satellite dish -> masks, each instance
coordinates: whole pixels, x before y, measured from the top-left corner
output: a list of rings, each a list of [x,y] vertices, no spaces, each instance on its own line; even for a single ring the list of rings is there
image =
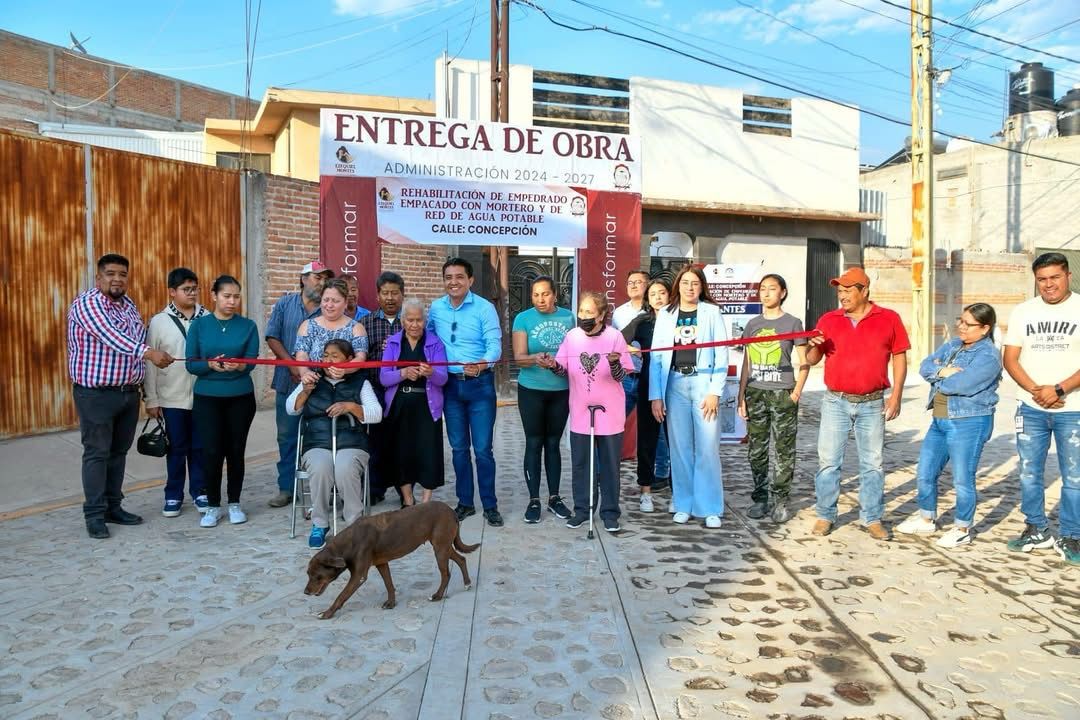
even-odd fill
[[[69,31],[69,35],[71,42],[71,48],[87,56],[88,52],[82,44],[92,38],[89,36],[80,42],[76,37],[73,32]]]

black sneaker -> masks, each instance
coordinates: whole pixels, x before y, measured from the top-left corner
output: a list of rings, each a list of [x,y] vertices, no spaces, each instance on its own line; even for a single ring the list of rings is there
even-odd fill
[[[1026,524],[1023,532],[1019,537],[1012,539],[1007,542],[1008,549],[1012,551],[1026,552],[1030,552],[1035,549],[1042,549],[1049,548],[1054,546],[1054,536],[1049,532],[1049,528],[1039,529],[1031,524]]]
[[[764,517],[768,514],[769,510],[767,503],[763,502],[755,502],[747,512],[747,517],[753,519],[760,519]]]
[[[540,499],[531,499],[525,512],[524,521],[529,524],[535,524],[540,522],[542,510]]]
[[[566,522],[566,527],[571,528],[578,528],[587,522],[588,518],[584,515],[575,515]]]
[[[502,527],[504,523],[502,516],[496,508],[489,509],[485,509],[483,513],[485,519],[490,526],[495,527]],[[539,508],[537,512],[539,516]]]
[[[608,532],[612,533],[619,532],[621,528],[617,518],[607,518],[603,520],[604,529]]]
[[[86,521],[86,526],[89,537],[93,539],[105,539],[109,538],[110,534],[105,522],[103,519],[91,519]]]
[[[790,512],[786,500],[778,500],[775,503],[771,511],[771,521],[778,524],[784,524],[790,517]]]
[[[560,496],[552,496],[548,501],[548,508],[558,519],[567,519],[571,517],[572,513],[568,507],[564,503]]]
[[[465,519],[476,514],[475,508],[472,506],[467,506],[458,504],[455,509],[455,513],[460,524]]]

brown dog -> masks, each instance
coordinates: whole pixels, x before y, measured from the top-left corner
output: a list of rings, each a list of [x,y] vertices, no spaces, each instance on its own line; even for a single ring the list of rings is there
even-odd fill
[[[459,523],[454,511],[443,502],[428,502],[399,510],[360,518],[332,539],[310,560],[307,570],[309,580],[303,593],[318,596],[346,569],[351,573],[346,585],[328,609],[318,615],[322,619],[330,619],[365,581],[372,565],[378,570],[385,584],[388,596],[382,607],[389,610],[396,605],[396,595],[388,563],[409,554],[425,542],[431,542],[441,575],[441,584],[430,600],[435,601],[443,599],[450,577],[449,562],[452,558],[461,570],[466,588],[472,586],[465,559],[459,552],[472,553],[480,544],[465,545],[460,538]]]

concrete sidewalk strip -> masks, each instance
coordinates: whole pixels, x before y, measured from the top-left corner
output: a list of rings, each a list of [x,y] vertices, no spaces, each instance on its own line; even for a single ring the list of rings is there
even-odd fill
[[[490,528],[479,514],[462,523],[463,541],[483,544],[467,558],[474,589],[466,590],[454,564],[445,601],[427,600],[439,583],[435,560],[427,545],[390,565],[399,595],[395,610],[380,609],[386,590],[374,573],[331,621],[316,618],[343,586],[339,579],[320,598],[304,597],[307,534],[288,540],[288,512],[264,505],[276,487],[272,448],[249,465],[243,500],[250,522],[202,530],[192,507],[173,520],[160,517],[160,487],[131,491],[124,505],[148,519],[141,527],[110,526],[111,540],[89,541],[77,505],[8,514],[0,530],[0,687],[0,716],[15,718],[432,718],[436,720],[725,718],[1074,718],[1080,713],[1080,675],[1073,666],[1080,643],[1080,569],[1065,565],[1054,552],[1008,553],[1003,542],[1022,529],[1008,400],[999,405],[997,431],[983,453],[975,542],[946,551],[921,536],[877,544],[859,527],[855,452],[847,453],[838,527],[827,539],[811,537],[818,395],[811,393],[801,408],[798,467],[790,504],[796,517],[783,526],[745,519],[751,483],[743,445],[722,448],[727,510],[720,531],[671,524],[664,492],[654,514],[638,513],[634,467],[623,463],[623,532],[591,540],[546,513],[538,526],[521,521],[528,495],[521,477],[523,439],[516,408],[500,408],[496,433],[499,501],[506,527]],[[909,391],[901,417],[887,428],[886,503],[890,523],[914,512],[915,466],[926,421],[920,391]],[[954,498],[946,472],[939,509],[948,520]],[[1047,489],[1048,511],[1055,523],[1060,481]],[[446,484],[435,499],[455,504],[450,462]],[[77,479],[78,455],[55,453],[76,463],[62,472]],[[569,488],[569,455],[564,446],[564,487]]]

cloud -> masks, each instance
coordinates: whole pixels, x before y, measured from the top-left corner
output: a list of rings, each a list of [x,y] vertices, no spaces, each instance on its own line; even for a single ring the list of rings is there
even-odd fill
[[[872,0],[852,0],[852,4],[834,0],[806,0],[777,5],[761,4],[759,0],[747,0],[765,12],[759,12],[743,6],[729,9],[703,12],[695,16],[695,24],[702,26],[719,25],[739,27],[744,38],[770,44],[783,40],[805,41],[808,35],[790,27],[793,25],[815,35],[824,37],[866,34],[883,30],[895,30],[896,24],[890,16],[907,22],[906,12],[881,4],[879,8]],[[870,8],[888,17],[867,12],[864,8]]]
[[[643,0],[643,5],[649,8],[656,9],[660,8],[664,6],[663,0]]]
[[[334,0],[334,12],[337,14],[361,17],[372,15],[382,15],[399,13],[416,6],[420,0]]]

